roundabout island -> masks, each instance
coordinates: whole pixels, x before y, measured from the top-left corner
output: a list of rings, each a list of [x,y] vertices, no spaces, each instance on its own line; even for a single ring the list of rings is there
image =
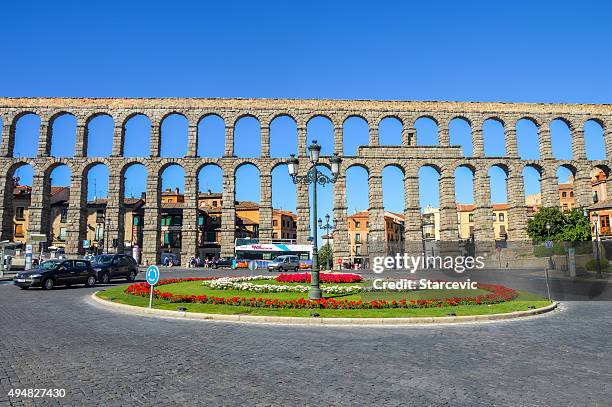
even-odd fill
[[[465,289],[442,281],[433,281],[426,284],[395,284],[400,289],[390,290],[377,289],[376,285],[357,274],[324,273],[320,275],[323,298],[315,301],[309,300],[310,273],[295,273],[276,276],[257,275],[250,276],[195,278],[173,278],[160,280],[155,286],[153,308],[148,309],[150,286],[145,282],[114,287],[95,293],[94,298],[97,302],[131,312],[198,319],[212,319],[250,322],[356,324],[362,325],[467,322],[482,320],[506,319],[538,314],[554,309],[556,304],[538,295],[509,288],[501,285],[477,284]],[[416,289],[401,288],[415,285]]]

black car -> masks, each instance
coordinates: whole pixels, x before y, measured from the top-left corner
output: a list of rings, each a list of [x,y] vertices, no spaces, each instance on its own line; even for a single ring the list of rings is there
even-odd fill
[[[212,267],[214,269],[222,267],[232,267],[232,266],[234,259],[233,257],[222,257],[213,262]]]
[[[92,260],[93,267],[97,275],[98,282],[105,284],[116,278],[124,278],[129,282],[133,282],[139,272],[137,263],[133,257],[123,254],[103,254],[95,256]]]
[[[14,284],[18,286],[22,289],[27,289],[31,287],[41,287],[48,290],[52,289],[55,285],[64,285],[69,286],[75,284],[84,284],[89,287],[94,286],[96,282],[96,274],[90,262],[85,260],[71,260],[50,260],[42,262],[39,266],[31,270],[18,273],[14,278]]]

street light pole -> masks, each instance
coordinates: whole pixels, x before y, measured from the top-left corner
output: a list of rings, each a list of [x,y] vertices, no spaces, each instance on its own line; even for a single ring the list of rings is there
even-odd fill
[[[319,277],[320,272],[318,258],[317,231],[317,184],[324,185],[336,182],[338,178],[341,160],[336,152],[330,159],[332,178],[328,177],[322,173],[318,172],[317,167],[320,156],[321,147],[315,139],[308,148],[310,156],[310,167],[304,176],[298,175],[298,169],[299,161],[293,153],[287,163],[288,171],[294,184],[298,184],[313,185],[313,202],[312,225],[313,253],[311,277],[311,286],[309,292],[309,300],[317,300],[321,299],[322,293],[320,286]]]
[[[600,279],[603,278],[600,261],[599,237],[599,216],[595,211],[593,214],[593,219],[595,223],[595,232],[596,254],[596,278]]]
[[[329,243],[329,237],[330,231],[334,228],[333,224],[334,223],[330,224],[330,216],[331,215],[327,214],[325,215],[326,223],[324,226],[320,217],[318,221],[319,227],[319,228],[326,231],[326,244],[328,248],[328,250],[331,250],[331,247]],[[326,269],[330,271],[330,258],[329,253],[326,259]]]

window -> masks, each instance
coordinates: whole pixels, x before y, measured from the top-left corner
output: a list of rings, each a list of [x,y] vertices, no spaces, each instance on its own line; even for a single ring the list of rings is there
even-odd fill
[[[354,221],[355,225],[355,228],[359,228],[360,226],[360,222],[358,221]]]
[[[61,227],[59,233],[58,240],[63,241],[67,240],[66,239],[66,227]]]
[[[199,226],[203,226],[204,224],[204,216],[202,215],[198,215],[198,224]]]
[[[133,224],[134,226],[138,226],[142,224],[142,221],[141,216],[135,215],[133,217]]]
[[[358,246],[355,249],[355,255],[359,256],[360,254],[361,256],[361,248],[362,247]]]
[[[83,270],[87,269],[87,266],[85,262],[81,261],[75,261],[75,268],[79,270]]]
[[[24,220],[24,207],[16,207],[15,214],[15,218],[18,220]]]
[[[574,196],[574,192],[572,191],[570,191],[570,197],[573,197]]]
[[[277,220],[273,220],[273,226],[277,226],[278,225],[278,221]]]
[[[22,224],[16,224],[15,227],[15,234],[14,232],[15,237],[23,237],[24,235],[24,225]]]
[[[567,192],[563,191],[565,192],[562,192],[562,197],[565,197],[563,198],[567,197]]]
[[[360,233],[356,233],[355,236],[355,243],[360,243],[361,241],[361,237]]]
[[[468,217],[468,221],[470,222],[474,222],[474,215],[473,213],[469,213]]]
[[[273,232],[272,236],[273,238],[277,238],[278,236],[276,232]]]
[[[98,209],[96,212],[96,223],[104,223],[105,219],[105,211],[102,209]]]
[[[504,214],[503,213],[499,213],[498,218],[499,216],[499,220],[500,222],[504,222],[505,218]]]
[[[212,205],[213,207],[217,207],[217,202],[215,199],[213,202],[212,200]]]
[[[67,221],[67,212],[68,212],[67,208],[62,208],[60,214],[60,222],[62,223],[66,223]]]
[[[175,226],[181,226],[182,224],[182,216],[178,215],[174,216],[173,215],[172,221],[172,225]]]

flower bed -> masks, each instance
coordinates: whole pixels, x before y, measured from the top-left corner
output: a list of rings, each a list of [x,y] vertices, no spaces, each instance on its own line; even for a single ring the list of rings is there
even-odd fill
[[[213,280],[203,281],[202,285],[215,289],[226,290],[238,290],[262,293],[297,292],[308,292],[311,286],[301,285],[289,285],[267,284],[255,284],[248,282],[255,280],[274,280],[274,277],[260,275],[258,276],[234,277],[223,277]],[[325,286],[321,287],[322,292],[326,294],[348,294],[361,291],[363,287],[358,285],[343,286],[335,285],[330,286]]]
[[[202,295],[182,295],[154,289],[154,298],[175,303],[195,303],[219,305],[245,306],[267,308],[314,309],[360,309],[411,308],[431,308],[464,305],[494,304],[512,300],[518,296],[518,291],[499,285],[491,285],[479,284],[478,288],[490,291],[490,294],[485,294],[473,297],[462,297],[431,299],[407,300],[377,300],[369,301],[337,300],[332,298],[313,301],[307,299],[281,300],[262,297],[222,297]],[[129,285],[125,290],[126,294],[145,297],[149,297],[150,287],[146,282]],[[190,281],[205,280],[212,280],[201,278],[185,278],[183,279],[170,279],[160,280],[156,286]]]
[[[320,283],[352,283],[361,282],[362,278],[360,275],[347,273],[341,274],[319,273],[319,279]],[[311,277],[310,273],[299,273],[295,274],[282,274],[275,278],[276,282],[288,283],[311,283]]]

